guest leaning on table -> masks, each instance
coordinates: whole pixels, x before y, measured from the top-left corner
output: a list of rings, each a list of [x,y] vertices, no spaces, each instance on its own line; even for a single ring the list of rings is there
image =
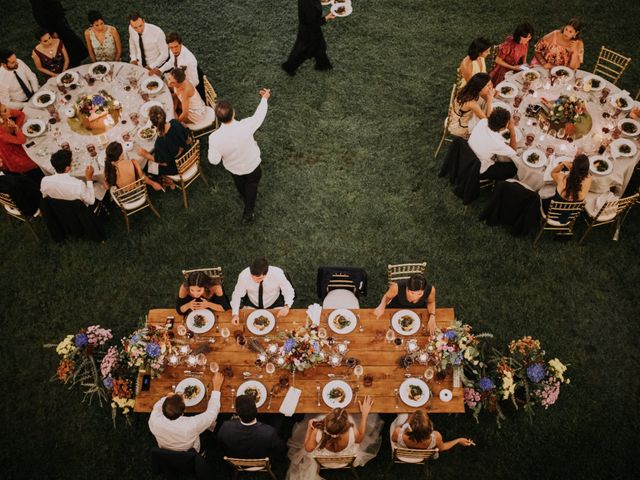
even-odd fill
[[[497,107],[492,112],[488,118],[480,120],[474,128],[469,138],[468,144],[480,161],[480,178],[486,179],[501,180],[514,177],[518,171],[512,160],[516,155],[517,142],[515,128],[509,112],[505,109]],[[502,134],[508,131],[510,136],[508,146]]]
[[[488,74],[484,73],[476,73],[463,88],[459,90],[451,105],[449,112],[449,125],[448,129],[451,134],[463,138],[468,139],[470,134],[469,127],[469,123],[474,116],[480,120],[486,118],[491,114],[493,100],[495,93],[493,86]],[[481,106],[480,97],[484,98],[484,106]]]
[[[107,190],[111,187],[123,188],[142,178],[146,184],[152,186],[156,191],[162,190],[162,186],[145,175],[137,160],[126,158],[122,145],[118,142],[113,141],[109,144],[105,151],[106,158],[105,167],[105,180],[104,185]]]
[[[422,410],[417,410],[410,415],[404,414],[398,415],[396,419],[392,422],[390,429],[390,437],[392,442],[396,447],[414,449],[432,449],[437,448],[439,452],[446,451],[457,445],[461,445],[466,447],[476,445],[471,439],[460,437],[450,441],[444,441],[440,432],[436,431],[426,411]],[[434,458],[438,457],[437,453]]]
[[[380,303],[374,312],[377,318],[380,318],[384,313],[386,307],[395,308],[427,308],[429,317],[427,326],[430,335],[434,335],[436,328],[436,290],[434,286],[427,284],[426,280],[423,274],[417,273],[412,275],[409,279],[391,283],[387,291],[383,296]]]
[[[2,158],[0,169],[6,172],[28,175],[31,179],[39,183],[43,176],[42,172],[39,168],[30,158],[24,150],[23,146],[26,142],[26,137],[22,131],[22,127],[25,121],[25,114],[21,111],[7,108],[4,104],[0,103],[0,158]]]
[[[557,66],[566,66],[577,70],[581,65],[583,61],[584,51],[584,42],[579,38],[582,27],[582,23],[578,18],[573,18],[568,21],[566,25],[559,30],[555,30],[538,41],[535,47],[535,57],[531,64],[537,63],[548,69]]]
[[[155,437],[159,448],[175,451],[187,451],[193,449],[201,453],[201,434],[214,425],[220,410],[220,392],[224,379],[223,373],[213,373],[212,382],[212,389],[206,410],[202,413],[190,416],[184,416],[185,406],[183,395],[179,393],[172,393],[156,402],[151,413],[148,423],[150,431]]]
[[[517,26],[512,36],[507,37],[504,42],[499,45],[493,68],[490,74],[492,82],[496,85],[503,81],[507,72],[512,71],[516,72],[520,71],[522,65],[527,63],[527,55],[529,44],[534,32],[532,25],[528,23],[523,23]]]
[[[93,181],[94,170],[92,166],[88,165],[85,169],[85,174],[86,182],[70,175],[72,159],[72,154],[70,150],[60,149],[51,156],[51,163],[56,172],[54,175],[47,176],[42,179],[40,187],[43,197],[50,197],[54,199],[73,201],[74,200],[80,200],[89,206],[93,205],[96,201]]]
[[[183,315],[188,314],[191,310],[206,309],[220,312],[230,309],[229,301],[223,290],[222,285],[219,279],[213,279],[202,272],[192,272],[187,277],[185,281],[179,288],[176,310]]]

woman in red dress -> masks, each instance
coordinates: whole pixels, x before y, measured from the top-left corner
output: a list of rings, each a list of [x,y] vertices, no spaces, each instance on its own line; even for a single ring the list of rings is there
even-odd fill
[[[529,43],[533,36],[534,30],[531,24],[527,23],[522,23],[516,27],[514,34],[506,38],[504,42],[500,44],[498,52],[495,61],[495,65],[490,73],[491,78],[493,85],[497,85],[504,80],[505,74],[509,71],[519,72],[521,64],[527,64],[527,56]]]
[[[0,158],[1,164],[0,168],[4,171],[14,173],[27,173],[35,178],[42,179],[42,174],[38,167],[29,157],[21,146],[26,143],[26,138],[21,128],[25,120],[25,115],[22,111],[18,110],[9,109],[4,105],[0,103]]]

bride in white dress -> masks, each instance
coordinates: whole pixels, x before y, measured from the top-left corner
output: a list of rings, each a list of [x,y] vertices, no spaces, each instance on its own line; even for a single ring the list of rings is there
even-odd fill
[[[295,425],[288,445],[289,449],[288,454],[291,463],[285,479],[290,480],[322,480],[314,456],[356,455],[354,466],[362,466],[376,456],[381,444],[381,437],[380,433],[384,423],[377,414],[369,415],[373,401],[370,397],[366,396],[362,402],[358,402],[361,414],[352,416],[343,409],[333,409],[327,416],[307,415],[304,420]]]
[[[188,79],[186,79],[185,66],[172,69],[167,75],[167,84],[173,91],[175,97],[174,102],[176,108],[175,117],[191,130],[199,130],[210,126],[215,121],[215,111],[204,103],[198,92]]]

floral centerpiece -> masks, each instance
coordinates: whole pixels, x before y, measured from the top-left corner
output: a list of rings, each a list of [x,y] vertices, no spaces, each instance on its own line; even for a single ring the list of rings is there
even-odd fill
[[[573,95],[569,96],[565,95],[561,95],[553,102],[547,103],[549,110],[547,117],[554,128],[559,128],[564,127],[568,124],[577,124],[588,115],[585,102],[580,98]]]
[[[115,427],[115,423],[118,411],[122,412],[128,424],[130,424],[129,416],[135,404],[132,373],[128,366],[127,354],[116,346],[111,346],[103,358],[100,365],[100,371],[102,378],[102,383],[111,398],[112,420]]]
[[[122,344],[127,358],[127,362],[130,367],[144,371],[149,371],[153,377],[158,377],[163,370],[167,353],[170,352],[171,345],[166,329],[153,326],[147,326],[133,332],[130,336],[122,340]]]
[[[115,100],[109,93],[104,90],[100,90],[97,94],[81,95],[76,102],[76,110],[83,116],[92,119],[107,114],[111,109],[115,108]]]
[[[484,366],[480,356],[480,344],[482,339],[493,338],[493,334],[487,333],[473,334],[471,326],[456,320],[452,326],[440,330],[431,343],[430,348],[438,359],[438,368],[442,371],[446,370],[449,366],[465,366],[474,373],[478,374],[478,369]]]
[[[325,355],[322,350],[328,343],[324,340],[319,338],[318,333],[318,327],[307,318],[306,325],[295,330],[285,332],[279,335],[283,343],[278,350],[278,354],[284,358],[284,362],[282,367],[292,372],[305,370],[313,367],[325,361]]]

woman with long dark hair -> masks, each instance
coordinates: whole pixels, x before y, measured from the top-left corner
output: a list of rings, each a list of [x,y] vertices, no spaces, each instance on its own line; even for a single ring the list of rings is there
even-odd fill
[[[490,54],[491,43],[487,40],[481,37],[473,40],[469,46],[467,56],[463,58],[458,68],[458,73],[459,77],[458,84],[458,89],[464,87],[471,77],[478,73],[486,73],[486,67],[485,58]]]
[[[572,18],[560,30],[554,30],[538,41],[535,47],[535,57],[532,64],[538,63],[548,69],[554,66],[566,66],[577,70],[583,62],[584,52],[584,43],[580,38],[580,34],[583,26],[581,21],[576,18]]]
[[[213,109],[205,104],[197,90],[189,80],[186,75],[186,67],[183,66],[172,69],[167,75],[167,84],[173,90],[175,118],[194,131],[210,126],[215,120],[215,113]]]
[[[444,441],[440,432],[436,431],[432,422],[425,410],[417,410],[408,416],[405,414],[399,415],[392,424],[390,430],[391,441],[395,443],[397,447],[415,449],[432,449],[437,448],[439,452],[446,451],[457,445],[461,445],[467,447],[475,444],[471,439],[460,437],[450,441]]]
[[[493,100],[495,93],[490,77],[487,73],[476,73],[463,88],[458,91],[451,104],[449,112],[449,124],[448,131],[453,135],[468,139],[470,135],[469,124],[474,115],[479,120],[488,117],[491,113]],[[484,100],[484,105],[480,100],[481,96]]]
[[[490,74],[493,84],[497,85],[504,80],[506,73],[510,71],[519,72],[522,65],[527,63],[527,56],[529,44],[534,34],[534,30],[532,25],[526,22],[517,26],[512,36],[508,36],[505,40],[498,48],[493,68]]]
[[[106,156],[105,167],[105,187],[108,188],[112,187],[123,188],[141,178],[156,191],[162,190],[162,186],[145,175],[137,160],[127,158],[124,154],[123,146],[118,142],[111,142],[107,147],[105,152]]]
[[[179,289],[176,309],[180,314],[185,315],[193,310],[204,309],[208,309],[221,312],[230,309],[230,303],[222,288],[222,284],[220,280],[211,278],[203,272],[192,272],[187,277]]]
[[[543,207],[546,212],[552,200],[564,202],[583,202],[591,186],[592,178],[589,171],[590,163],[588,158],[584,153],[576,156],[573,162],[561,162],[551,171],[551,176],[556,185],[556,192],[554,197],[543,202]],[[569,220],[570,213],[565,216],[561,216],[557,219],[562,224]]]

